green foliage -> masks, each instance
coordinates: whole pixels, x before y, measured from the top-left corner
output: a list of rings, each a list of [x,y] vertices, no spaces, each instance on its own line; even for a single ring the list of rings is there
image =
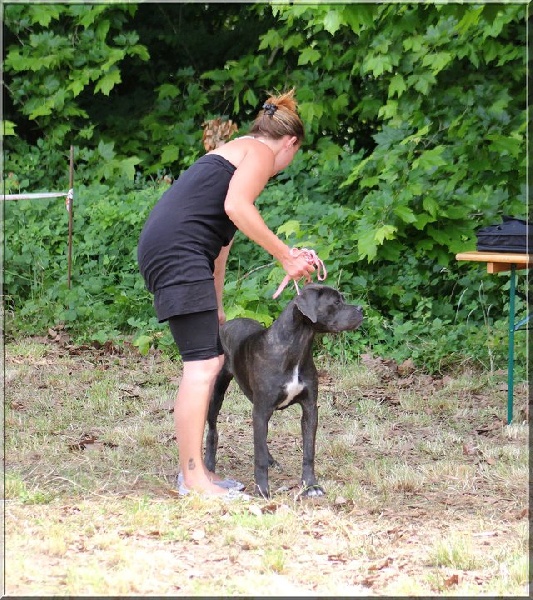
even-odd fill
[[[236,59],[272,21],[268,18],[245,23],[245,13],[251,9],[243,5],[202,5],[173,3],[139,4],[95,4],[38,5],[30,4],[7,4],[4,11],[5,31],[5,76],[8,95],[4,113],[9,119],[9,133],[16,132],[24,144],[6,143],[6,163],[12,172],[21,155],[38,143],[47,147],[47,153],[58,154],[71,144],[75,145],[79,169],[78,176],[85,184],[94,181],[112,181],[117,173],[137,169],[145,176],[177,173],[201,152],[201,124],[205,119],[221,114],[219,98],[210,98],[198,71],[223,66],[226,58]],[[106,161],[110,144],[117,167],[99,168],[97,161]],[[57,180],[61,173],[56,165],[46,171],[51,181]],[[30,175],[30,186],[49,185],[47,181]],[[238,17],[243,20],[236,31]],[[248,89],[248,99],[254,96]]]
[[[71,290],[67,286],[68,214],[61,199],[7,202],[5,209],[6,244],[5,251],[4,288],[8,335],[41,333],[62,322],[76,341],[104,343],[108,338],[118,342],[128,334],[143,355],[156,346],[175,356],[176,350],[167,327],[158,323],[153,311],[151,295],[147,292],[137,267],[136,246],[140,231],[149,211],[164,189],[164,185],[145,186],[138,188],[114,189],[101,184],[77,189],[74,200],[73,265]],[[439,274],[434,267],[424,267],[412,257],[404,269],[396,272],[396,285],[381,290],[380,281],[392,279],[393,266],[382,274],[371,270],[354,273],[350,268],[350,257],[335,253],[336,237],[313,234],[313,224],[324,211],[331,218],[339,218],[337,207],[328,208],[325,199],[291,204],[290,198],[304,186],[298,179],[304,177],[296,165],[286,173],[286,181],[269,186],[262,200],[262,210],[268,223],[293,245],[314,248],[325,261],[330,274],[325,282],[342,290],[350,302],[362,304],[366,315],[363,325],[358,331],[337,336],[322,336],[317,343],[317,351],[352,361],[365,351],[402,360],[411,357],[422,368],[432,371],[442,371],[468,363],[492,370],[504,367],[506,359],[506,317],[507,278],[488,277],[480,271],[462,274],[458,267]],[[250,316],[268,326],[294,294],[292,286],[287,287],[279,299],[273,300],[272,295],[284,276],[283,271],[259,248],[238,233],[229,261],[225,300],[227,317]],[[525,347],[517,342],[517,365],[525,364]],[[524,303],[518,298],[517,313],[523,313]],[[390,307],[390,315],[377,305]]]
[[[10,202],[5,205],[5,229],[10,232],[5,251],[4,292],[8,306],[17,313],[17,329],[30,332],[43,331],[61,321],[76,335],[99,341],[118,336],[121,332],[134,331],[138,323],[155,327],[151,301],[138,272],[136,250],[138,236],[149,211],[161,191],[154,187],[123,192],[101,184],[88,188],[81,186],[76,189],[74,201],[72,286],[67,289],[68,215],[61,200],[39,200]]]
[[[124,32],[122,28],[135,11],[135,5],[36,5],[11,4],[5,7],[5,22],[12,34],[24,37],[25,43],[11,46],[6,53],[5,69],[12,74],[11,83],[13,101],[30,120],[34,120],[53,134],[58,142],[62,142],[72,127],[68,120],[82,128],[88,114],[76,99],[90,85],[94,94],[108,95],[121,80],[120,64],[128,57],[138,57],[142,60],[148,60],[149,55],[145,47],[138,43],[138,36],[132,32]],[[57,117],[60,113],[62,123],[48,127]],[[32,75],[31,79],[27,77],[29,71]]]
[[[396,261],[406,252],[414,252],[447,267],[453,254],[472,245],[476,228],[505,212],[523,216],[525,204],[525,96],[525,47],[524,6],[486,6],[364,5],[352,4],[344,6],[278,6],[274,9],[285,25],[263,37],[260,47],[272,49],[283,47],[289,65],[291,51],[299,55],[293,77],[303,99],[301,111],[314,136],[328,134],[334,142],[342,143],[343,157],[352,150],[364,149],[365,158],[355,164],[341,185],[352,212],[350,222],[359,258],[371,261]],[[305,42],[293,47],[288,41],[293,30],[306,30]],[[366,136],[363,125],[370,124]]]
[[[100,339],[132,332],[142,353],[152,345],[173,348],[167,330],[155,321],[149,297],[136,270],[135,247],[140,226],[162,190],[159,184],[188,166],[203,152],[200,129],[205,119],[228,116],[245,131],[267,91],[296,87],[308,139],[291,167],[274,178],[257,202],[269,226],[292,245],[315,248],[329,270],[328,281],[366,308],[364,328],[335,342],[322,339],[323,349],[352,359],[364,349],[402,359],[409,356],[433,371],[469,360],[492,368],[505,362],[506,277],[487,276],[479,265],[457,264],[454,254],[475,246],[475,231],[483,225],[500,221],[501,214],[525,215],[525,20],[527,7],[517,4],[278,4],[212,5],[159,3],[94,5],[10,4],[5,7],[5,74],[7,94],[4,185],[7,193],[65,188],[68,145],[76,145],[75,256],[72,290],[65,286],[65,213],[60,201],[6,204],[5,291],[17,318],[12,327],[36,331],[61,320],[79,335]],[[268,325],[294,290],[288,288],[276,302],[271,297],[284,274],[260,248],[238,235],[229,262],[225,295],[228,317],[253,316]]]

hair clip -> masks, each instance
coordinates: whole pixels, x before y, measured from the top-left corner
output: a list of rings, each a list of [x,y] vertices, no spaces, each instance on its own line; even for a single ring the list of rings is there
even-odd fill
[[[268,116],[273,116],[276,111],[279,107],[275,105],[270,103],[265,103],[262,108],[264,109],[265,114],[270,115]]]

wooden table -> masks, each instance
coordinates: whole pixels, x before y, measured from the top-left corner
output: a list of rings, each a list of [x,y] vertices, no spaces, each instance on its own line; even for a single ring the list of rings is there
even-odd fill
[[[514,372],[514,333],[522,324],[529,320],[529,316],[516,327],[515,322],[516,269],[528,269],[533,255],[511,253],[471,251],[457,254],[455,258],[459,261],[468,261],[485,262],[487,265],[487,272],[492,274],[507,271],[511,271],[510,280],[509,313],[509,334],[508,357],[508,392],[507,415],[507,422],[511,423],[513,416]]]

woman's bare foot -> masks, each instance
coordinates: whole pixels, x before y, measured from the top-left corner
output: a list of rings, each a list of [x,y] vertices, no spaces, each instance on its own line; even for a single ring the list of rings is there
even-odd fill
[[[223,478],[216,474],[212,472],[205,470],[206,476],[210,481],[223,489],[229,490],[240,491],[244,490],[246,486],[239,481],[229,478]],[[177,478],[177,483],[178,489],[185,490],[184,483],[184,477],[182,472],[180,471]]]
[[[211,481],[210,477],[205,474],[194,474],[189,473],[186,477],[184,474],[183,482],[179,487],[181,491],[187,492],[190,491],[195,491],[203,495],[210,496],[218,496],[227,494],[227,490],[222,488]]]

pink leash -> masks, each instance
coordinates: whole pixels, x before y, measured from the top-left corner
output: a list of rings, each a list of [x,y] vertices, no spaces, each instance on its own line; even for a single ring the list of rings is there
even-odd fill
[[[322,282],[327,276],[327,271],[323,262],[318,256],[314,250],[304,249],[293,248],[290,251],[291,256],[297,257],[303,254],[309,264],[313,265],[317,271],[317,279]],[[272,297],[276,299],[291,280],[291,276],[286,275],[282,282]],[[297,294],[300,294],[296,279],[292,279],[294,283]]]

